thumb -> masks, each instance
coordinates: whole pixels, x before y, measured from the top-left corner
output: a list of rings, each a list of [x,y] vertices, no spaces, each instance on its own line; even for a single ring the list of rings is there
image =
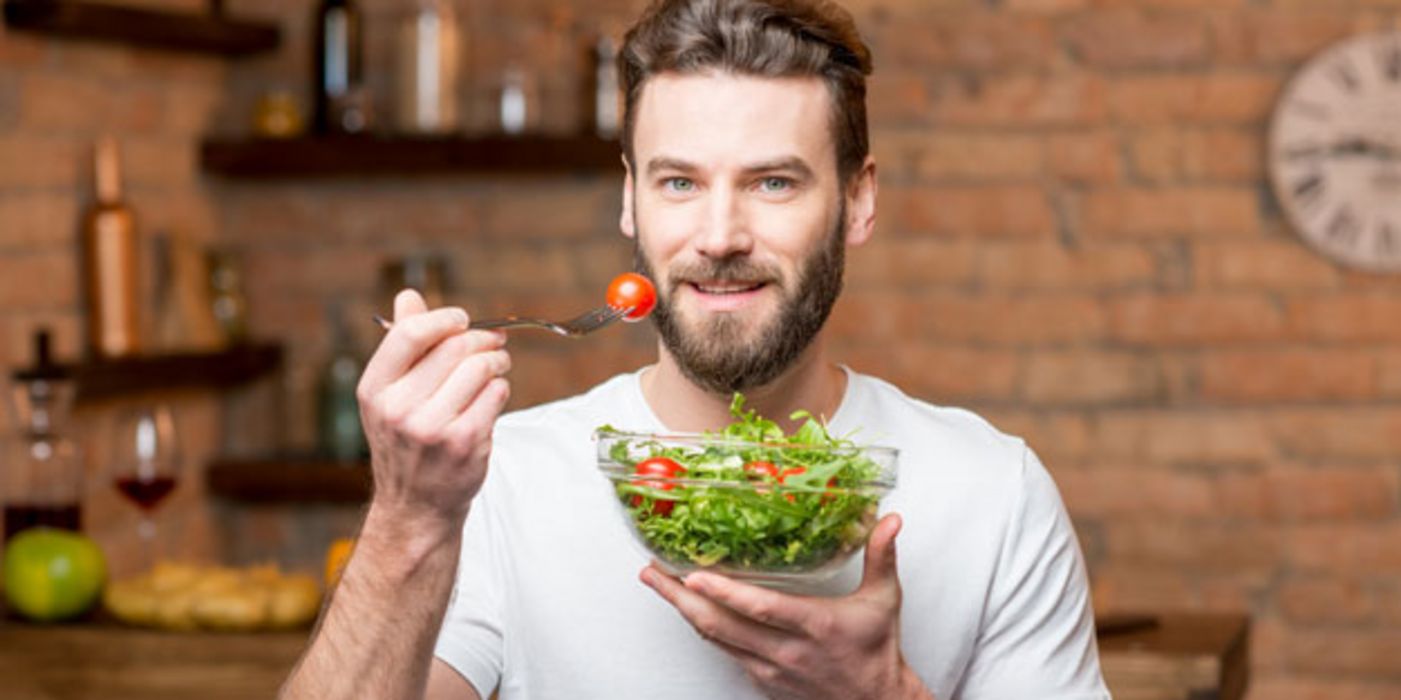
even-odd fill
[[[394,298],[394,321],[401,321],[408,317],[427,311],[427,304],[419,292],[411,288],[407,288],[400,291]]]
[[[902,519],[900,515],[892,513],[883,517],[872,530],[866,546],[863,576],[859,592],[870,592],[890,588],[898,592],[899,588],[897,569],[895,539],[902,526]]]

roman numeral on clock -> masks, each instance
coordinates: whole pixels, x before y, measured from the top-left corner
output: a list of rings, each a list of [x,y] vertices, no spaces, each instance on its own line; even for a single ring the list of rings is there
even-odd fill
[[[1360,87],[1360,80],[1355,68],[1349,63],[1339,63],[1334,66],[1331,74],[1337,83],[1346,91],[1350,93],[1356,93]]]
[[[1295,199],[1301,207],[1310,208],[1317,203],[1326,188],[1326,182],[1321,173],[1314,172],[1307,175],[1293,184],[1291,191]]]
[[[1325,230],[1328,241],[1352,248],[1356,243],[1362,228],[1361,224],[1349,208],[1344,205],[1334,216]]]
[[[1383,73],[1390,82],[1401,82],[1401,44],[1394,43],[1384,46],[1378,54]]]
[[[1397,255],[1401,250],[1398,250],[1398,236],[1396,229],[1389,223],[1383,221],[1379,226],[1374,242],[1374,249],[1380,255],[1390,257]]]

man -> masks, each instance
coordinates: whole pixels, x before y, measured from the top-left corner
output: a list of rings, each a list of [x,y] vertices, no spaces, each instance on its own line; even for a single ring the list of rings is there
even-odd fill
[[[665,0],[653,6],[628,35],[621,62],[626,91],[622,232],[634,241],[638,266],[657,283],[660,300],[653,317],[661,337],[657,364],[610,380],[580,396],[496,419],[507,399],[509,359],[501,334],[464,330],[469,318],[461,309],[428,310],[412,291],[396,298],[395,323],[367,368],[360,386],[362,413],[373,449],[376,489],[354,554],[308,651],[284,689],[285,697],[484,698],[498,688],[503,698],[1103,698],[1084,568],[1074,535],[1051,480],[1028,448],[964,411],[933,407],[831,362],[822,341],[822,327],[840,289],[844,251],[872,235],[876,201],[875,165],[868,152],[864,99],[870,57],[847,13],[820,0]],[[721,428],[736,389],[764,416],[782,419],[798,408],[829,417],[835,435],[862,428],[862,437],[901,449],[901,472],[864,554],[825,596],[789,595],[702,573],[676,579],[651,566],[632,544],[595,462],[591,432],[604,423],[631,430],[691,431]]]

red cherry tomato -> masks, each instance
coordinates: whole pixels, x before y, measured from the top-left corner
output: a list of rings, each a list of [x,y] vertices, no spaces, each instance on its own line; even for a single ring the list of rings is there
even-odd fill
[[[806,467],[801,466],[789,467],[784,469],[776,475],[781,484],[785,482],[786,478],[790,476],[800,475],[806,472]]]
[[[650,280],[639,274],[630,272],[621,274],[614,278],[609,285],[606,296],[607,305],[616,309],[632,308],[623,318],[626,322],[634,322],[645,318],[656,305],[656,290]]]
[[[664,457],[653,457],[638,463],[634,469],[635,474],[666,479],[675,478],[685,473],[686,469],[674,460]],[[675,484],[669,482],[645,479],[633,479],[634,483],[658,490],[668,491],[675,489]],[[674,506],[674,502],[667,500],[654,500],[652,508],[652,514],[660,516],[669,515]],[[631,502],[633,506],[641,505],[643,498],[640,494],[634,494]]]
[[[743,468],[747,475],[753,478],[778,478],[778,471],[775,465],[771,462],[755,460],[745,464]]]

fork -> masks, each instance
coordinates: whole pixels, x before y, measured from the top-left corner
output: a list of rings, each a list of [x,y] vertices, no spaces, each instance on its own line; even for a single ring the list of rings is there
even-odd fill
[[[578,337],[594,332],[619,320],[632,311],[634,307],[616,308],[605,305],[588,311],[573,318],[562,321],[555,321],[533,318],[524,318],[512,315],[493,319],[471,320],[468,329],[502,329],[520,327],[534,327],[544,329],[565,337]],[[373,320],[387,332],[394,324],[378,314],[374,314]]]

